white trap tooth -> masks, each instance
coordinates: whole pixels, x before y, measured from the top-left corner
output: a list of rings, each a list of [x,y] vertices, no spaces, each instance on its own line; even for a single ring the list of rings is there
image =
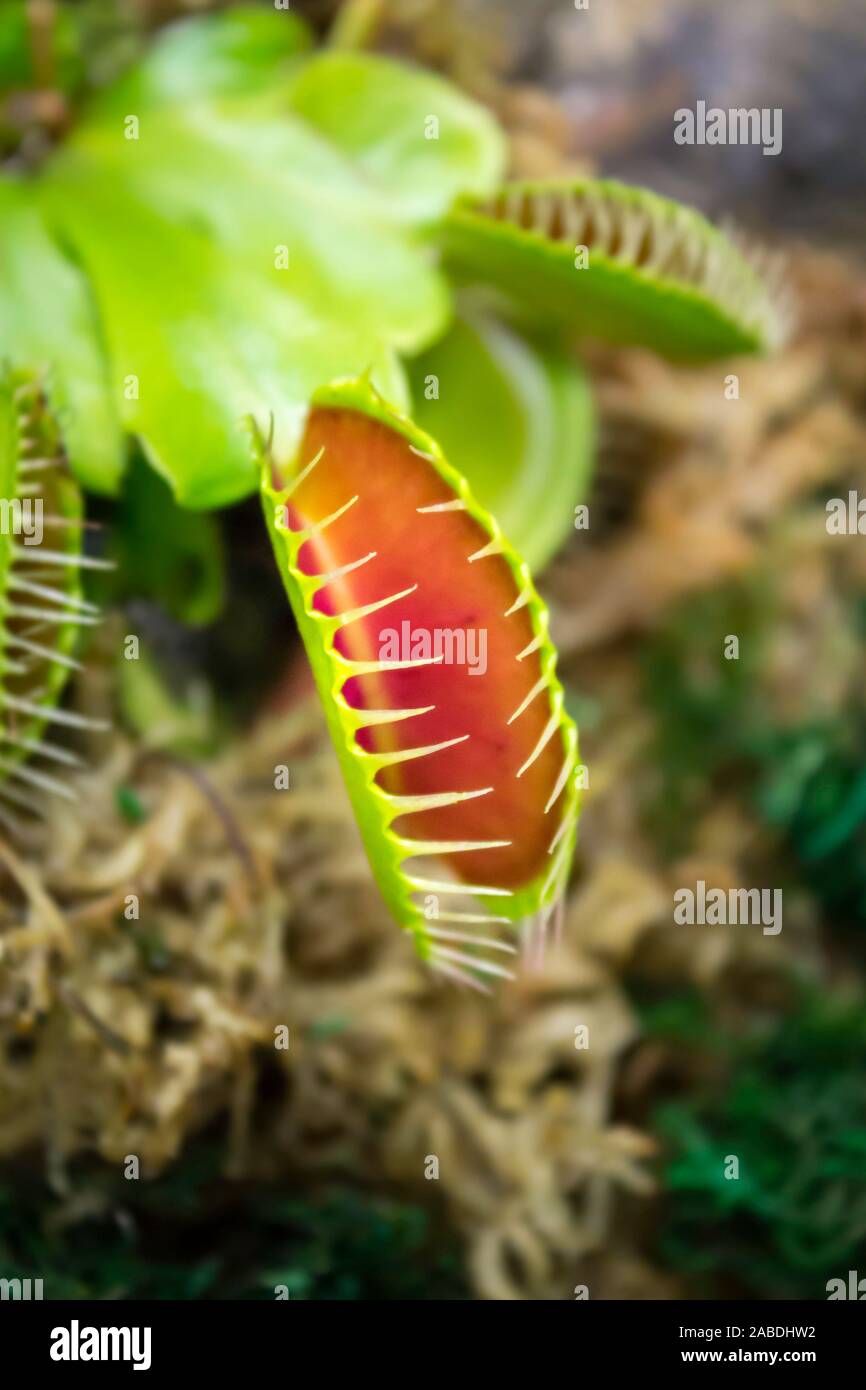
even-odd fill
[[[323,445],[294,479],[292,479],[285,493],[286,499],[290,498],[296,491],[303,484],[320,462],[325,452]]]
[[[555,708],[549,720],[531,753],[516,774],[518,779],[530,768],[540,755],[560,725],[561,715],[559,708]]]
[[[397,816],[444,808],[490,794],[494,788],[490,787],[482,789],[462,792],[448,791],[417,794],[391,794],[378,789],[378,794],[389,806]]]
[[[90,531],[101,529],[98,523],[87,521],[82,518],[69,518],[52,514],[42,516],[42,525],[46,528],[54,528],[79,531],[85,529]],[[105,562],[114,568],[116,562],[110,561]]]
[[[572,817],[565,815],[562,819],[548,847],[547,851],[548,855],[554,855],[559,848],[564,837],[567,833],[572,823]]]
[[[70,727],[93,732],[107,732],[111,727],[109,722],[81,715],[76,712],[57,708],[46,708],[33,701],[9,695],[8,693],[0,693],[0,708],[8,708],[20,713]]]
[[[458,984],[472,989],[481,994],[487,996],[491,994],[490,987],[465,970],[451,962],[439,958],[438,953],[432,952],[429,965],[438,973]]]
[[[18,475],[29,475],[42,472],[56,468],[57,466],[56,460],[45,458],[31,458],[18,464]]]
[[[599,194],[591,200],[590,211],[594,233],[591,247],[603,256],[608,254],[613,228],[613,223],[605,199]]]
[[[378,600],[335,615],[335,620],[343,627],[372,614],[401,600],[414,594],[418,588],[418,583]]]
[[[569,778],[576,765],[577,753],[573,746],[569,752],[557,778],[556,782],[544,808],[544,815],[548,814],[562,793]]]
[[[343,711],[351,720],[357,730],[374,726],[385,725],[399,722],[433,712],[437,706],[384,709],[372,709],[351,706],[341,694],[336,700]]]
[[[518,611],[528,603],[530,596],[530,590],[528,586],[525,586],[512,605],[505,612],[504,616],[509,617]]]
[[[6,605],[6,612],[13,617],[37,618],[42,623],[53,625],[74,626],[86,627],[98,625],[99,619],[96,615],[40,609],[32,605],[12,603]]]
[[[451,500],[416,508],[416,511],[420,514],[427,514],[453,512],[462,511],[466,511],[466,504],[461,498],[455,498]]]
[[[410,761],[428,756],[465,742],[471,735],[465,734],[434,744],[389,752],[368,754],[363,750],[359,750],[360,755],[372,759],[381,767],[386,767],[398,763]]]
[[[409,880],[414,891],[456,895],[470,897],[513,897],[513,890],[485,885],[470,885],[459,882],[440,881],[416,876],[412,876]]]
[[[503,916],[496,916],[484,913],[458,912],[439,912],[434,920],[438,923],[445,922],[452,924],[477,925],[511,925],[511,919]]]
[[[531,689],[506,722],[510,725],[515,722],[547,685],[548,681],[547,677],[543,675]]]
[[[8,745],[22,750],[30,754],[74,768],[79,769],[84,766],[82,759],[69,750],[39,739],[29,739],[6,735],[5,741]]]
[[[509,980],[514,978],[513,972],[502,966],[479,957],[477,958],[469,954],[446,947],[437,947],[431,949],[431,957],[486,974]]]
[[[37,658],[73,670],[82,670],[81,663],[66,654],[52,649],[31,641],[19,635],[7,637],[6,644],[8,648],[23,650]]]
[[[566,196],[562,204],[563,240],[568,245],[580,245],[586,223],[587,209],[584,201],[576,196],[570,197]]]
[[[349,562],[331,571],[311,574],[307,578],[317,581],[316,586],[317,591],[334,581],[357,570],[376,558],[377,552],[371,551],[354,561]]]
[[[0,785],[0,798],[20,807],[41,818],[44,816],[44,806],[40,800],[11,786],[8,781],[2,781]]]
[[[344,669],[352,676],[358,676],[395,671],[415,670],[443,664],[444,660],[444,653],[437,656],[396,660],[379,659],[368,661],[355,660],[341,657],[339,659]]]
[[[32,563],[43,564],[49,561],[55,565],[68,566],[84,569],[110,571],[116,568],[113,561],[80,555],[72,552],[51,550],[43,546],[28,546],[16,545],[11,548],[16,561],[24,561]]]
[[[469,556],[469,563],[473,563],[478,560],[500,554],[502,553],[503,547],[501,539],[494,537],[483,546]]]
[[[561,890],[564,884],[568,869],[568,855],[569,845],[567,840],[563,840],[560,845],[554,857],[542,888],[542,898],[546,898],[551,892],[555,885],[559,885],[557,892]]]
[[[442,930],[437,927],[429,927],[427,931],[427,935],[437,940],[469,944],[477,947],[500,951],[510,954],[516,954],[516,948],[509,943],[490,938],[486,938],[474,936],[470,933]]]
[[[399,842],[407,857],[422,858],[460,853],[468,853],[491,849],[511,847],[513,842],[509,840],[459,841],[438,840],[434,841],[417,841],[402,837]]]
[[[9,589],[45,599],[51,602],[79,612],[98,616],[100,609],[92,603],[60,589],[45,585],[14,575],[9,584]]]
[[[544,637],[540,632],[517,654],[516,660],[521,661],[539,649],[543,645]]]
[[[337,521],[349,512],[359,500],[359,494],[356,494],[336,510],[319,521],[310,523],[306,526],[301,534],[310,539],[321,534]]]
[[[25,762],[17,762],[0,757],[0,771],[5,772],[8,777],[39,790],[73,801],[78,799],[73,789],[50,775],[35,769]]]
[[[626,265],[636,265],[640,248],[649,226],[649,217],[644,209],[635,206],[628,209],[620,220],[620,246],[616,259]]]

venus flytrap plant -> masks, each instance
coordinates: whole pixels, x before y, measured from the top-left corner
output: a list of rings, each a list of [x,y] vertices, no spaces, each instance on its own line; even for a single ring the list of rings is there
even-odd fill
[[[568,340],[582,334],[641,344],[686,362],[773,347],[784,331],[784,306],[736,246],[695,212],[643,190],[591,179],[504,185],[505,142],[492,116],[440,78],[378,56],[337,50],[317,54],[296,18],[242,7],[168,27],[134,68],[95,95],[39,169],[0,168],[0,349],[43,377],[49,401],[61,418],[71,467],[83,485],[114,497],[122,490],[129,434],[184,508],[215,509],[262,488],[268,526],[376,878],[393,913],[431,963],[470,982],[506,971],[497,958],[511,949],[497,929],[522,920],[546,930],[567,879],[577,815],[576,732],[565,712],[544,610],[530,579],[569,533],[592,468],[592,420],[587,387]],[[483,672],[412,645],[414,635],[484,633],[491,660]],[[251,452],[242,422],[271,418],[270,441]],[[409,633],[409,654],[388,655],[383,629]]]

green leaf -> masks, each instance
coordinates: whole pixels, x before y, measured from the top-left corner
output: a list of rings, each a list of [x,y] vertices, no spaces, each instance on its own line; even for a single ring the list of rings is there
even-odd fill
[[[96,491],[115,492],[123,468],[124,454],[118,418],[110,395],[107,368],[100,346],[98,323],[85,278],[52,241],[28,187],[0,177],[0,353],[11,353],[19,366],[46,372],[45,385],[51,406],[59,418],[69,459],[80,480]]]
[[[146,455],[185,506],[210,507],[234,501],[253,489],[256,479],[241,421],[252,415],[264,433],[273,414],[275,452],[284,457],[295,451],[310,394],[325,381],[366,372],[386,398],[403,407],[407,396],[396,354],[417,352],[444,331],[451,309],[449,289],[412,221],[439,215],[457,191],[489,191],[501,171],[501,139],[490,117],[438,79],[358,54],[313,61],[309,83],[300,89],[284,82],[282,73],[298,67],[297,44],[273,27],[285,17],[228,14],[170,29],[141,66],[104,95],[38,179],[40,205],[55,236],[88,276],[110,362],[110,394],[124,427],[138,435]],[[366,114],[357,134],[322,120],[341,71]],[[424,139],[427,113],[440,120],[439,140]],[[303,110],[315,106],[322,129]]]
[[[492,115],[439,77],[369,54],[333,52],[322,54],[296,70],[288,90],[291,108],[360,166],[376,186],[386,192],[394,215],[421,223],[442,215],[459,194],[491,195],[501,179],[505,160],[505,141]]]
[[[179,226],[171,228],[144,204],[122,196],[99,169],[75,166],[46,186],[45,194],[90,276],[112,362],[112,386],[127,428],[138,435],[150,463],[167,479],[182,505],[205,508],[230,503],[256,488],[257,474],[243,420],[252,415],[266,432],[271,415],[277,446],[289,451],[301,428],[304,404],[319,383],[343,372],[352,361],[374,366],[381,389],[393,399],[401,396],[399,372],[380,338],[365,325],[327,323],[296,299],[273,290],[268,276],[249,272],[209,238]],[[124,238],[117,237],[118,204],[122,199]]]
[[[89,485],[116,491],[121,456],[118,423],[139,436],[146,455],[185,506],[210,507],[232,502],[256,487],[243,420],[252,416],[265,433],[272,415],[276,452],[290,456],[297,443],[310,394],[325,381],[365,372],[397,406],[407,398],[396,354],[417,352],[442,333],[451,310],[448,286],[411,223],[440,215],[458,192],[489,193],[501,173],[501,138],[490,117],[439,79],[364,55],[332,55],[310,62],[304,83],[295,83],[309,36],[292,15],[246,8],[173,25],[158,39],[143,62],[97,99],[82,123],[34,182],[39,209],[27,212],[32,224],[4,219],[0,298],[0,326],[17,359],[56,368],[58,408],[75,396],[68,429],[73,467]],[[426,116],[439,120],[438,139],[427,139]],[[4,304],[1,279],[13,275]],[[85,452],[84,426],[94,455]]]
[[[190,18],[170,25],[160,33],[143,60],[100,98],[99,109],[104,113],[135,113],[164,104],[182,103],[204,97],[233,95],[260,91],[263,85],[283,82],[289,64],[312,46],[311,34],[301,19],[291,12],[248,6],[235,6],[222,13]]]
[[[290,295],[303,302],[309,314],[342,324],[349,318],[355,330],[367,328],[382,340],[406,351],[415,350],[441,332],[450,309],[445,284],[423,249],[393,224],[385,202],[335,149],[293,116],[279,113],[270,98],[187,104],[141,115],[138,140],[125,139],[123,120],[114,116],[83,126],[48,178],[64,182],[63,202],[56,207],[59,219],[80,186],[110,186],[116,219],[136,218],[137,203],[158,214],[166,226],[152,232],[163,240],[162,254],[170,261],[175,230],[197,230],[270,285],[276,295]]]
[[[448,459],[463,473],[481,505],[491,513],[534,571],[541,569],[573,528],[575,505],[584,497],[592,468],[594,439],[592,404],[585,375],[572,358],[554,348],[532,341],[479,307],[467,305],[445,337],[408,365],[415,421],[439,441]]]
[[[694,210],[645,190],[609,181],[586,180],[525,182],[505,186],[491,201],[465,200],[449,216],[441,233],[449,265],[464,279],[494,286],[532,322],[556,323],[612,342],[642,344],[674,359],[697,360],[776,347],[785,336],[787,311],[780,295],[768,285],[729,239]]]

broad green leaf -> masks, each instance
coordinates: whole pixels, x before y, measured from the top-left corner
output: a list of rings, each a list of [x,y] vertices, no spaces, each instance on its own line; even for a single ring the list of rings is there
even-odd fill
[[[387,194],[394,214],[413,222],[425,222],[441,216],[459,194],[483,197],[494,191],[502,177],[505,159],[505,141],[494,117],[447,82],[435,75],[369,54],[335,52],[320,54],[296,69],[287,91],[291,108],[344,152]]]
[[[443,339],[409,364],[414,417],[420,426],[436,437],[453,464],[463,473],[481,504],[496,517],[503,530],[534,571],[541,569],[573,528],[575,505],[584,497],[592,467],[594,436],[590,391],[583,370],[566,354],[525,337],[490,313],[468,304]]]
[[[442,235],[451,270],[467,281],[495,286],[522,315],[534,322],[554,323],[613,342],[642,344],[674,359],[695,360],[772,348],[785,338],[787,312],[770,279],[763,279],[731,240],[693,209],[645,190],[609,181],[585,180],[525,182],[505,186],[492,200],[463,200],[446,219]]]
[[[176,226],[196,228],[271,285],[277,294],[288,293],[302,300],[316,316],[341,322],[349,318],[357,331],[366,328],[402,351],[416,350],[442,330],[450,308],[445,284],[425,250],[392,224],[385,200],[369,190],[357,170],[323,139],[292,115],[275,113],[271,99],[238,100],[215,103],[192,103],[141,114],[137,140],[126,139],[120,117],[100,118],[85,124],[56,163],[53,177],[66,177],[66,199],[73,200],[76,188],[98,182],[111,186],[121,226],[134,211],[124,210],[128,198],[158,211],[170,239]],[[363,371],[366,362],[345,365]],[[166,240],[165,259],[172,254]]]
[[[81,272],[59,249],[50,236],[28,186],[0,177],[0,358],[12,358],[20,366],[42,372],[50,404],[60,420],[67,454],[79,479],[95,491],[114,492],[123,468],[124,454],[117,413],[109,391],[108,368],[101,349],[98,323],[87,282]]]
[[[232,12],[172,27],[140,65],[101,97],[37,180],[39,201],[52,232],[86,275],[110,362],[110,394],[124,426],[139,435],[147,456],[185,506],[208,507],[234,501],[256,485],[242,422],[251,415],[265,431],[273,414],[275,453],[288,456],[296,444],[311,392],[326,380],[367,372],[380,391],[398,407],[406,402],[396,353],[417,353],[444,331],[452,308],[448,287],[414,221],[440,215],[457,192],[488,192],[501,172],[501,140],[489,116],[438,79],[361,55],[336,55],[370,119],[356,140],[347,138],[341,121],[321,129],[324,107],[315,92],[334,95],[334,71],[325,62],[303,92],[319,113],[315,122],[304,113],[291,77],[304,63],[301,33],[284,25],[285,13]],[[439,120],[438,140],[425,139],[425,116]]]
[[[189,18],[170,25],[158,35],[143,60],[100,97],[99,106],[104,113],[137,114],[160,105],[182,103],[208,97],[257,92],[265,85],[283,81],[289,64],[311,47],[312,38],[301,18],[288,11],[237,5],[222,13]]]
[[[305,404],[317,385],[343,373],[352,361],[374,368],[374,380],[390,399],[401,399],[400,377],[391,354],[366,324],[326,322],[297,298],[274,290],[268,276],[253,274],[209,238],[179,225],[170,227],[149,207],[117,192],[99,170],[77,165],[44,185],[43,194],[90,278],[112,364],[112,388],[127,429],[138,435],[151,464],[168,480],[181,504],[203,508],[224,505],[250,492],[258,481],[245,422],[251,415],[266,434],[272,415],[275,452],[290,453],[302,429]],[[123,236],[116,234],[121,211]]]

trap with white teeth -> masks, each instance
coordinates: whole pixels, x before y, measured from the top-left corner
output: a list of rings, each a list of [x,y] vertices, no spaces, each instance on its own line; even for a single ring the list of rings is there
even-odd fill
[[[0,824],[15,831],[21,816],[39,815],[46,793],[74,799],[74,792],[63,778],[63,771],[79,765],[78,755],[50,736],[50,727],[91,730],[103,729],[103,723],[58,707],[69,674],[79,668],[75,655],[83,630],[99,622],[99,609],[82,596],[83,569],[110,567],[108,562],[83,555],[84,518],[80,491],[67,466],[60,433],[37,377],[7,370],[0,377]]]

